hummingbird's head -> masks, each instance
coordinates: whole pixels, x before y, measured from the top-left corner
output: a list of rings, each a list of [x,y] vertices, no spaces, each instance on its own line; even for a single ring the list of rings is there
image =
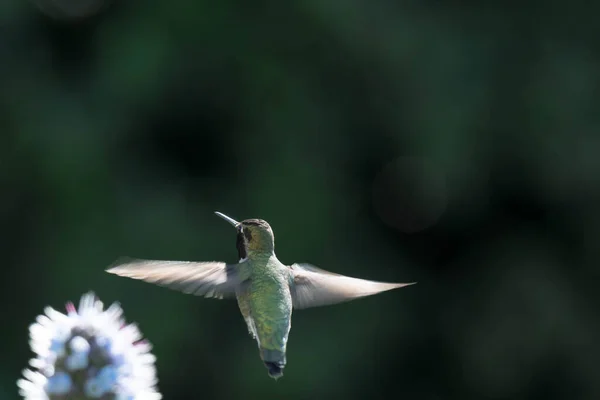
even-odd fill
[[[237,237],[236,246],[238,250],[238,255],[241,260],[247,258],[249,254],[255,253],[274,252],[274,235],[270,226],[266,221],[259,219],[249,219],[239,222],[219,212],[214,212],[219,216],[232,224],[237,229]]]

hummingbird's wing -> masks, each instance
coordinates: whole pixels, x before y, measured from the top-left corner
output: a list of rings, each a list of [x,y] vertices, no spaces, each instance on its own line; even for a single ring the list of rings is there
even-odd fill
[[[294,283],[291,287],[292,299],[294,308],[299,309],[328,305],[344,302],[413,284],[417,282],[409,283],[385,283],[366,280],[344,276],[320,269],[309,264],[292,264],[291,269]]]
[[[217,298],[234,297],[236,289],[247,277],[244,273],[244,268],[239,264],[229,264],[215,261],[209,262],[168,261],[137,259],[126,257],[121,257],[110,266],[106,271],[117,275],[145,281],[193,295]]]

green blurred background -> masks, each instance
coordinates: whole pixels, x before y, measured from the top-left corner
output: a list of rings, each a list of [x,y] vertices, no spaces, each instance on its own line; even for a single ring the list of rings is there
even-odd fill
[[[251,1],[116,0],[106,5],[97,0],[36,0],[46,13],[27,1],[5,0],[0,3],[0,246],[2,257],[0,399],[17,399],[15,382],[30,357],[27,327],[47,304],[57,308],[93,289],[106,304],[120,300],[128,321],[135,321],[154,345],[161,391],[166,399],[360,399],[393,398],[424,400],[469,399],[600,399],[598,258],[600,233],[600,42],[599,7],[559,1],[522,3],[357,0]],[[217,209],[237,219],[264,218],[274,227],[278,256],[284,263],[309,262],[331,271],[369,279],[420,283],[414,286],[351,303],[295,312],[284,379],[275,382],[268,377],[235,302],[196,298],[151,285],[106,274],[103,269],[120,255],[161,259],[236,261],[235,232],[212,212]]]

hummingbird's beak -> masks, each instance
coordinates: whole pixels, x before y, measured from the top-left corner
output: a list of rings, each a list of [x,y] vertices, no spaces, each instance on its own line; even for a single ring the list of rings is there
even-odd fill
[[[237,221],[217,211],[216,210],[215,214],[222,218],[231,224],[235,227],[236,227],[240,224]]]

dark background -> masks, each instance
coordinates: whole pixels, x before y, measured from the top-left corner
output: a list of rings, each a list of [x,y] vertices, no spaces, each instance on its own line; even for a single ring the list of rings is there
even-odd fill
[[[27,1],[7,0],[0,3],[0,210],[1,298],[0,399],[17,399],[15,382],[31,356],[27,328],[47,304],[57,308],[93,289],[107,305],[120,300],[128,321],[135,321],[154,345],[161,391],[166,399],[350,399],[395,398],[423,400],[470,399],[600,399],[598,261],[600,232],[600,40],[599,7],[561,1],[523,3],[355,0],[253,1],[116,0],[96,13],[92,7],[102,0],[38,0],[46,14]],[[263,218],[274,227],[278,256],[284,263],[309,262],[331,271],[369,279],[420,283],[408,288],[341,305],[295,312],[288,350],[288,366],[282,379],[274,383],[267,375],[235,302],[203,299],[105,273],[104,268],[120,255],[159,259],[236,261],[235,232],[212,212],[217,210],[238,219]]]

